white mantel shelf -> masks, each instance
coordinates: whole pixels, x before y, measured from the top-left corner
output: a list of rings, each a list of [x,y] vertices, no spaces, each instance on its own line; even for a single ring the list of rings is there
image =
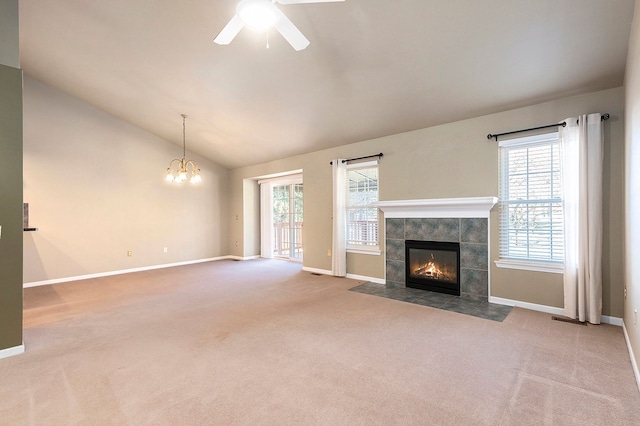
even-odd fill
[[[490,211],[498,201],[498,197],[467,197],[465,198],[425,199],[411,200],[382,201],[372,204],[376,207],[383,211],[385,219],[390,218],[488,218]]]

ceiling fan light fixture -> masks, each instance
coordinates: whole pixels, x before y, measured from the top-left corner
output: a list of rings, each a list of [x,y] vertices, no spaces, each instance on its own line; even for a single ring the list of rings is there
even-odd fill
[[[242,21],[250,28],[259,31],[264,31],[274,26],[277,20],[277,16],[270,7],[271,5],[268,0],[243,0],[238,3],[236,12]]]
[[[245,26],[258,31],[265,31],[273,26],[297,52],[304,49],[311,43],[304,35],[293,23],[276,5],[276,3],[286,5],[293,4],[314,3],[343,2],[346,0],[240,0],[236,8],[236,13],[215,38],[214,42],[221,45],[228,45]],[[267,48],[270,46],[267,41]]]

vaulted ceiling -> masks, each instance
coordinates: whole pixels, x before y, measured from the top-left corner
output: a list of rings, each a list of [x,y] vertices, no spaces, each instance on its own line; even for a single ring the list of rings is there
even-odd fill
[[[225,167],[233,168],[450,122],[572,95],[622,86],[634,0],[347,0],[343,2],[278,6],[312,43],[305,50],[295,51],[275,30],[266,35],[244,28],[232,43],[223,47],[212,41],[234,14],[237,0],[40,0],[20,2],[21,65],[25,73],[174,143],[182,145],[182,113],[187,114],[187,148]]]

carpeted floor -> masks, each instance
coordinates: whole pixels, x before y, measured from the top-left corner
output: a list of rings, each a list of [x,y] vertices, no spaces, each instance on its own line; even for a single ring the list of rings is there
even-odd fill
[[[502,323],[452,312],[347,290],[364,282],[301,272],[299,264],[269,260],[241,262],[223,261],[25,289],[25,354],[0,360],[0,425],[427,425],[573,425],[640,425],[640,397],[621,328],[608,325],[584,326],[552,321],[550,315],[514,308]]]

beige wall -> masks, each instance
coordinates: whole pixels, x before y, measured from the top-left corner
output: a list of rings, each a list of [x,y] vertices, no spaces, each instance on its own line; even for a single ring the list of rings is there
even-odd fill
[[[640,366],[640,326],[638,322],[636,311],[640,311],[640,168],[640,7],[636,6],[630,40],[625,79],[625,120],[626,124],[625,147],[625,162],[626,204],[625,209],[626,223],[625,278],[627,290],[627,296],[624,302],[624,322],[635,357],[635,364]]]
[[[185,184],[181,186],[163,181],[171,159],[181,156],[182,147],[159,138],[34,79],[25,78],[24,97],[24,200],[30,204],[30,225],[40,228],[37,232],[27,232],[24,236],[24,282],[28,283],[222,256],[229,254],[227,170],[188,152],[186,157],[197,160],[204,181],[197,185]],[[182,137],[180,110],[175,117],[176,140]],[[130,249],[133,253],[132,258],[126,254]]]
[[[243,181],[254,177],[296,169],[303,169],[304,181],[305,247],[304,266],[327,271],[331,269],[331,258],[326,254],[331,245],[331,177],[329,162],[334,158],[351,158],[383,152],[384,156],[380,162],[380,200],[393,200],[485,196],[498,196],[497,143],[486,139],[486,134],[537,126],[560,121],[567,117],[593,112],[610,113],[612,118],[606,123],[605,184],[605,266],[603,305],[605,315],[622,317],[622,266],[623,128],[623,88],[608,90],[415,131],[362,142],[230,171],[231,206],[233,210],[242,212],[245,217],[258,214],[254,207],[243,203],[242,195]],[[491,264],[491,284],[492,296],[556,307],[563,307],[561,275],[499,269]],[[384,256],[350,255],[348,257],[348,274],[384,279]],[[491,220],[491,260],[497,259],[497,209],[493,210]],[[248,240],[241,226],[232,226],[231,240]],[[247,251],[245,255],[258,254]]]

